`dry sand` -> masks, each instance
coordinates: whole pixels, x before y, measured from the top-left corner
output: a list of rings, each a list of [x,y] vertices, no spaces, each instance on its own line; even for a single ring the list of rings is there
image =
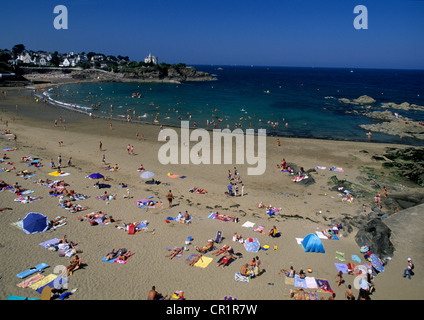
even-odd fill
[[[43,275],[52,273],[55,266],[68,264],[70,259],[44,249],[38,243],[66,235],[68,239],[79,243],[80,255],[86,266],[69,277],[69,288],[79,288],[70,300],[145,299],[153,284],[163,294],[170,295],[177,290],[183,290],[188,300],[205,300],[220,299],[228,295],[241,300],[288,300],[291,286],[284,284],[284,278],[280,270],[292,266],[297,270],[310,268],[314,271],[308,276],[328,279],[336,295],[336,300],[344,300],[346,285],[353,284],[354,276],[344,275],[345,284],[337,288],[335,251],[344,252],[348,263],[352,254],[362,257],[354,239],[355,231],[338,240],[323,240],[325,253],[305,253],[295,240],[330,226],[332,219],[340,217],[342,213],[356,215],[362,212],[362,200],[351,203],[342,202],[337,192],[329,191],[327,181],[332,175],[352,181],[362,174],[358,168],[363,165],[381,170],[380,164],[370,159],[372,155],[383,153],[386,145],[381,144],[304,139],[280,138],[281,146],[277,147],[276,138],[267,137],[267,166],[265,174],[260,176],[247,176],[247,165],[236,165],[245,186],[245,195],[241,197],[228,197],[225,193],[228,183],[227,172],[235,165],[161,165],[157,160],[158,150],[164,142],[158,142],[159,126],[114,122],[112,131],[108,121],[81,115],[35,102],[30,91],[8,89],[7,97],[0,97],[2,121],[0,125],[3,131],[7,119],[9,130],[17,135],[16,150],[5,153],[15,164],[17,171],[0,173],[0,179],[10,184],[18,182],[25,188],[35,190],[32,196],[41,196],[42,200],[27,204],[15,202],[15,195],[8,191],[0,192],[0,207],[8,207],[13,209],[0,212],[0,299],[4,300],[10,295],[39,298],[40,294],[29,288],[20,288],[16,286],[21,280],[15,275],[43,261],[50,265]],[[423,237],[408,230],[407,225],[405,230],[396,230],[396,251],[386,270],[375,278],[376,292],[370,297],[374,300],[399,299],[423,299],[423,280],[420,274],[423,264],[422,250],[410,244]],[[62,157],[62,170],[71,174],[61,179],[70,184],[70,188],[91,198],[76,202],[91,209],[74,214],[58,206],[58,199],[50,196],[47,187],[32,183],[37,179],[55,178],[47,174],[53,171],[49,166],[50,158],[57,163],[59,153]],[[218,230],[224,233],[223,243],[231,246],[243,255],[224,269],[216,268],[218,258],[207,253],[213,260],[206,268],[190,267],[184,260],[191,254],[196,253],[194,246],[204,246],[208,239],[215,238]],[[53,231],[28,235],[11,224],[25,217],[28,212],[39,212],[52,219],[58,216],[67,216],[67,224]],[[289,174],[277,172],[276,166],[283,158],[308,170],[317,165],[343,167],[344,172],[338,173],[327,170],[318,170],[313,176],[316,183],[307,187],[293,183]],[[259,256],[265,273],[247,283],[235,282],[234,274],[254,256]],[[101,260],[110,249],[124,247],[135,253],[125,265],[105,263]],[[98,210],[123,221],[104,225],[90,226],[88,221],[80,221],[76,217]],[[271,250],[248,254],[242,244],[231,241],[235,231],[245,238],[256,237],[262,245],[269,245]],[[264,226],[266,233],[274,224],[282,232],[282,237],[273,239],[241,226],[247,221]],[[148,220],[149,231],[130,235],[116,227],[125,223]],[[98,172],[110,177],[111,189],[100,189],[93,188],[94,182],[84,177],[94,172]],[[184,245],[188,236],[192,236],[194,240],[182,257],[169,260],[166,249]],[[163,202],[163,207],[158,209],[139,209],[134,201],[149,196]],[[147,185],[136,170],[141,163],[161,181],[161,185]],[[211,210],[238,217],[239,223],[218,221],[207,218]],[[404,279],[402,273],[409,255],[414,259],[416,276],[412,280]],[[195,216],[189,226],[165,219],[187,211]],[[24,156],[39,157],[44,166],[40,168],[27,167],[20,159]],[[282,209],[282,213],[269,218],[264,208],[257,208],[260,201]],[[104,153],[108,164],[119,164],[119,172],[110,172],[102,169],[101,159]],[[14,174],[22,170],[32,170],[37,176],[26,180]],[[95,199],[105,191],[116,195],[116,200],[106,201]],[[2,148],[16,146],[3,134],[0,138]],[[128,184],[132,199],[124,199],[127,190],[117,187],[122,181]],[[168,208],[166,196],[171,189],[175,197],[172,208]],[[194,186],[206,189],[208,194],[192,194],[189,189]],[[60,116],[66,120],[66,131],[62,123],[56,127],[52,124]],[[134,145],[135,155],[127,155],[126,144]],[[185,179],[170,179],[166,173],[185,175]],[[146,141],[136,141],[136,131],[144,135]],[[68,157],[72,157],[73,166],[66,167]],[[321,298],[328,299],[329,293],[318,293]],[[103,151],[99,152],[99,140],[103,143]],[[370,154],[359,152],[366,149]],[[59,148],[58,141],[64,142]],[[297,215],[302,218],[290,218]]]

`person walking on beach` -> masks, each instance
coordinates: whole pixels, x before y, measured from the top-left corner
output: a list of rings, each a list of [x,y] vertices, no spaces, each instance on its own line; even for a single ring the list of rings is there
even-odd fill
[[[99,150],[101,153],[102,149],[102,141],[99,141]]]
[[[173,195],[170,189],[167,195],[167,196],[169,203],[169,209],[172,205]]]
[[[127,147],[127,153],[129,156],[130,152],[130,147],[131,149],[130,144],[128,144]]]
[[[404,277],[408,276],[408,279],[411,280],[411,277],[413,274],[412,270],[414,269],[414,264],[412,263],[412,259],[410,258],[408,258],[408,262],[407,267],[404,271],[403,277],[406,278]]]

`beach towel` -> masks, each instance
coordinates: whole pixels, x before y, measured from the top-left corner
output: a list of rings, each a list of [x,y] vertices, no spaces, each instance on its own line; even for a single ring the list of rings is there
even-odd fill
[[[325,170],[327,168],[324,166],[315,166],[315,169]]]
[[[11,295],[6,299],[9,300],[39,300],[41,299],[33,298],[23,297],[19,296]]]
[[[170,173],[169,173],[166,175],[170,178],[177,178],[181,176],[174,174],[171,175]]]
[[[25,271],[18,274],[17,275],[18,278],[22,278],[21,279],[33,274],[34,273],[39,272],[48,267],[49,267],[49,265],[45,263],[42,263]]]
[[[247,221],[241,226],[244,227],[249,228],[253,228],[255,224],[255,223],[248,221]]]
[[[371,254],[370,257],[371,262],[373,267],[379,272],[384,272],[384,267],[382,262],[379,257],[374,254]]]
[[[329,283],[328,280],[324,279],[321,279],[315,278],[317,285],[320,290],[320,292],[328,293],[332,293],[334,292],[331,288]]]
[[[56,171],[52,171],[54,172],[49,173],[49,175],[59,177],[63,177],[71,174],[69,173],[62,172],[60,173]]]
[[[294,286],[294,284],[295,278],[285,276],[285,283],[286,285],[290,285]]]
[[[106,256],[100,260],[103,262],[112,263],[114,263],[115,260],[117,260],[117,258],[112,259],[108,260],[106,260]]]
[[[44,276],[40,274],[36,274],[23,281],[17,284],[17,286],[21,288],[26,288],[35,283],[44,278]]]
[[[322,233],[323,232],[317,231],[315,232],[320,239],[326,239],[326,240],[329,238]]]
[[[50,274],[41,279],[28,287],[34,290],[38,290],[37,289],[42,287],[46,285],[54,280],[59,276],[55,274]]]
[[[335,259],[337,259],[341,261],[345,261],[345,256],[343,252],[336,251],[335,255]]]
[[[338,271],[347,274],[348,272],[348,268],[347,264],[335,263],[335,266]]]
[[[126,264],[127,263],[129,258],[127,260],[115,259],[114,259],[113,263],[124,264]]]
[[[209,216],[208,217],[208,218],[213,219],[220,220],[226,222],[231,221],[235,219],[235,217],[224,215],[218,216],[218,214],[214,212],[211,212]]]
[[[55,245],[59,243],[60,241],[60,239],[58,238],[55,238],[48,240],[41,243],[38,245],[42,246],[47,249],[50,247]]]
[[[31,194],[35,192],[34,190],[24,190],[26,191],[22,191],[21,194],[22,195],[27,195]]]
[[[315,277],[306,277],[305,279],[306,285],[308,289],[317,289],[318,287],[317,283],[315,279]]]
[[[294,286],[297,287],[298,287],[306,289],[307,287],[306,283],[306,279],[301,279],[299,275],[296,274],[294,280]]]
[[[240,274],[241,273],[235,273],[235,281],[238,282],[249,283],[249,278]]]
[[[202,258],[197,261],[194,265],[194,266],[202,268],[205,268],[212,262],[213,258],[209,257],[202,256]]]
[[[253,230],[254,232],[263,233],[264,227],[265,226],[259,226],[254,229]]]
[[[61,287],[66,284],[68,283],[68,281],[67,279],[60,276],[56,276],[58,277],[54,277],[54,279],[40,287],[36,289],[37,292],[41,294],[45,287],[53,288],[56,288]]]
[[[361,259],[356,255],[352,255],[351,257],[353,261],[355,261],[359,263],[361,263]]]
[[[19,197],[13,200],[16,202],[20,202],[25,204],[27,203],[31,203],[41,199],[42,198],[32,198],[28,199],[25,197]]]

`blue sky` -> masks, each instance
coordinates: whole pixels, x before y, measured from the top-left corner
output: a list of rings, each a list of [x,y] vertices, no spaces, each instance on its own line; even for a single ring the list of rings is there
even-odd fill
[[[148,1],[126,0],[119,1],[101,0],[22,0],[1,2],[0,39],[0,48],[12,48],[15,44],[22,43],[29,49],[65,52],[95,52],[107,54],[128,56],[133,60],[141,61],[149,52],[158,56],[161,62],[175,63],[182,62],[189,64],[288,66],[367,68],[405,68],[424,69],[424,1],[420,0],[266,0],[196,0],[152,0]],[[68,30],[56,30],[53,25],[54,16],[53,10],[56,5],[65,5],[68,10]],[[353,11],[356,5],[365,5],[368,10],[368,30],[356,30],[352,24],[356,16]]]

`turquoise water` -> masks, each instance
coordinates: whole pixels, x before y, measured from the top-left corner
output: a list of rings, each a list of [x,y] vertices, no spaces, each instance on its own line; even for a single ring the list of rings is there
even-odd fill
[[[71,84],[52,89],[49,94],[56,99],[88,108],[97,108],[86,111],[98,116],[124,120],[130,115],[133,121],[179,126],[181,120],[190,120],[190,125],[205,128],[258,128],[267,129],[267,135],[361,141],[366,141],[366,132],[357,126],[370,123],[375,120],[349,112],[362,109],[357,106],[341,104],[339,98],[354,99],[362,95],[369,95],[378,101],[372,110],[384,110],[378,106],[384,102],[402,103],[406,102],[424,105],[424,71],[416,70],[327,69],[319,68],[247,67],[222,66],[196,66],[197,69],[216,75],[217,80],[208,82],[188,82],[181,84],[159,83],[97,83]],[[372,141],[424,145],[422,141],[391,136],[374,132]],[[424,112],[411,112],[397,111],[400,115],[423,121]]]

